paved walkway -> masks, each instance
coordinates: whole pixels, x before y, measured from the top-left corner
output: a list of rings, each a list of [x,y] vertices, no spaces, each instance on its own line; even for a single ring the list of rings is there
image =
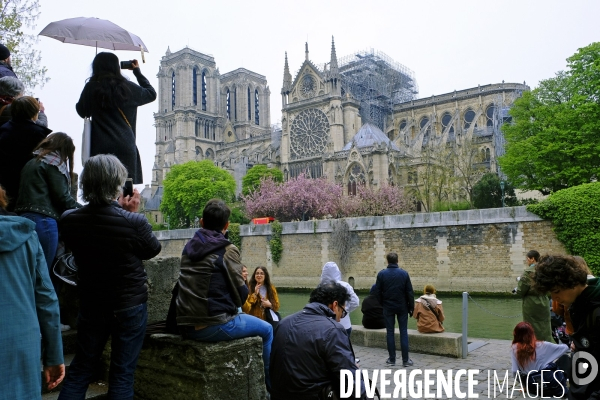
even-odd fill
[[[510,374],[511,367],[510,346],[511,342],[507,340],[485,339],[475,339],[479,341],[483,341],[487,344],[471,352],[466,359],[411,353],[410,356],[414,363],[413,367],[406,368],[408,376],[411,370],[441,369],[447,377],[447,370],[453,370],[453,374],[460,369],[478,369],[480,373],[474,377],[478,382],[473,392],[481,398],[516,399],[533,398],[527,396],[523,396],[522,392],[515,390],[513,398],[511,395],[513,381],[512,374]],[[403,368],[401,362],[394,367],[390,367],[385,364],[388,354],[386,349],[354,346],[356,357],[360,359],[359,366],[363,369],[367,369],[372,377],[372,369],[392,369],[392,374],[387,376],[391,383],[387,390],[391,396],[394,387],[393,380],[393,371]],[[509,384],[504,386],[502,393],[497,385],[495,397],[493,384],[494,370],[502,383],[507,370],[509,373]],[[460,388],[466,395],[467,383],[467,376],[461,378]],[[423,392],[421,397],[410,397],[407,384],[407,397],[388,397],[388,398],[417,399],[426,398]],[[488,370],[492,378],[488,393]],[[432,398],[446,399],[459,397],[448,397],[443,395],[439,397],[427,397]],[[433,384],[431,392],[436,395],[437,385]],[[423,375],[418,375],[416,379],[423,381]],[[401,359],[399,349],[397,349],[397,357]],[[441,394],[445,393],[440,389]],[[436,382],[435,375],[433,381]]]

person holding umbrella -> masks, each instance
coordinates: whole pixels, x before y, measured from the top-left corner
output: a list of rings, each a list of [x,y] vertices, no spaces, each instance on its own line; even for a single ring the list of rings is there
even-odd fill
[[[121,73],[119,60],[115,54],[104,52],[100,52],[94,59],[92,65],[92,74],[85,86],[76,107],[77,112],[82,118],[91,117],[92,124],[90,157],[99,154],[113,154],[122,162],[127,169],[129,178],[133,179],[134,185],[143,183],[141,162],[136,143],[136,129],[137,107],[154,101],[157,97],[156,92],[147,79],[141,73],[137,60],[132,60],[128,69],[132,70],[139,84],[128,81]]]

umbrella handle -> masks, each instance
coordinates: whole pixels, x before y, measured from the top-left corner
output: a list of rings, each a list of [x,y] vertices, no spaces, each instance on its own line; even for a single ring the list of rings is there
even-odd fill
[[[141,57],[144,64],[145,62],[145,57],[142,45],[140,45]]]

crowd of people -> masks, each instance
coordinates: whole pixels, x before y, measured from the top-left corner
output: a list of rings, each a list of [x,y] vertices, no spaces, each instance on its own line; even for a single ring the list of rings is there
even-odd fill
[[[69,134],[50,130],[42,102],[24,94],[24,86],[10,66],[10,51],[0,44],[0,260],[1,320],[11,322],[0,329],[0,354],[3,360],[4,384],[0,384],[0,393],[15,399],[39,399],[41,391],[39,360],[43,361],[43,376],[48,390],[62,384],[59,400],[82,399],[91,383],[108,339],[112,342],[107,396],[116,399],[133,399],[134,374],[146,331],[148,288],[143,262],[156,256],[162,248],[146,218],[139,213],[140,193],[124,196],[123,186],[127,178],[142,184],[141,162],[136,145],[136,107],[156,100],[156,93],[134,59],[130,68],[139,84],[132,83],[122,75],[116,55],[99,52],[92,63],[92,73],[75,108],[80,116],[92,120],[91,151],[79,179],[74,172],[75,145]],[[325,262],[318,286],[310,294],[309,302],[301,311],[281,319],[279,312],[280,301],[266,266],[257,266],[248,279],[248,267],[242,263],[240,250],[227,239],[230,210],[223,200],[213,199],[204,206],[200,227],[184,247],[181,259],[180,273],[172,301],[175,322],[178,332],[187,340],[217,342],[252,336],[261,337],[265,384],[271,399],[282,400],[331,398],[340,388],[343,370],[356,371],[359,367],[350,341],[352,330],[349,313],[359,307],[359,299],[335,262]],[[549,370],[553,375],[532,375],[530,381],[573,399],[600,399],[600,379],[578,378],[576,370],[559,371],[571,352],[574,360],[584,353],[600,361],[600,286],[583,259],[570,256],[542,256],[535,249],[527,253],[527,265],[514,292],[523,298],[523,321],[514,328],[511,351],[513,372],[530,376],[534,371]],[[403,368],[415,365],[409,356],[408,317],[416,318],[418,332],[430,334],[444,332],[444,310],[433,285],[425,285],[422,296],[415,300],[410,275],[398,265],[398,254],[391,252],[386,255],[388,266],[377,274],[376,281],[361,307],[365,329],[386,329],[388,357],[383,365],[396,366],[395,326],[398,321]],[[71,252],[77,267],[77,289],[79,296],[76,354],[65,377],[61,332],[70,328],[60,321],[59,295],[62,281],[56,278],[52,269],[60,242]],[[571,345],[552,343],[549,293],[552,299],[552,311],[564,319]],[[353,386],[352,398],[367,398],[364,383]],[[80,204],[73,193],[78,181],[85,205]]]

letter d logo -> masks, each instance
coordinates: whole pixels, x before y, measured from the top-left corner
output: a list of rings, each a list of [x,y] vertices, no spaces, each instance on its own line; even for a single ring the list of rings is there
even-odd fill
[[[599,368],[598,363],[594,357],[590,353],[583,351],[578,351],[572,355],[572,377],[575,384],[582,386],[592,383],[598,374]]]

